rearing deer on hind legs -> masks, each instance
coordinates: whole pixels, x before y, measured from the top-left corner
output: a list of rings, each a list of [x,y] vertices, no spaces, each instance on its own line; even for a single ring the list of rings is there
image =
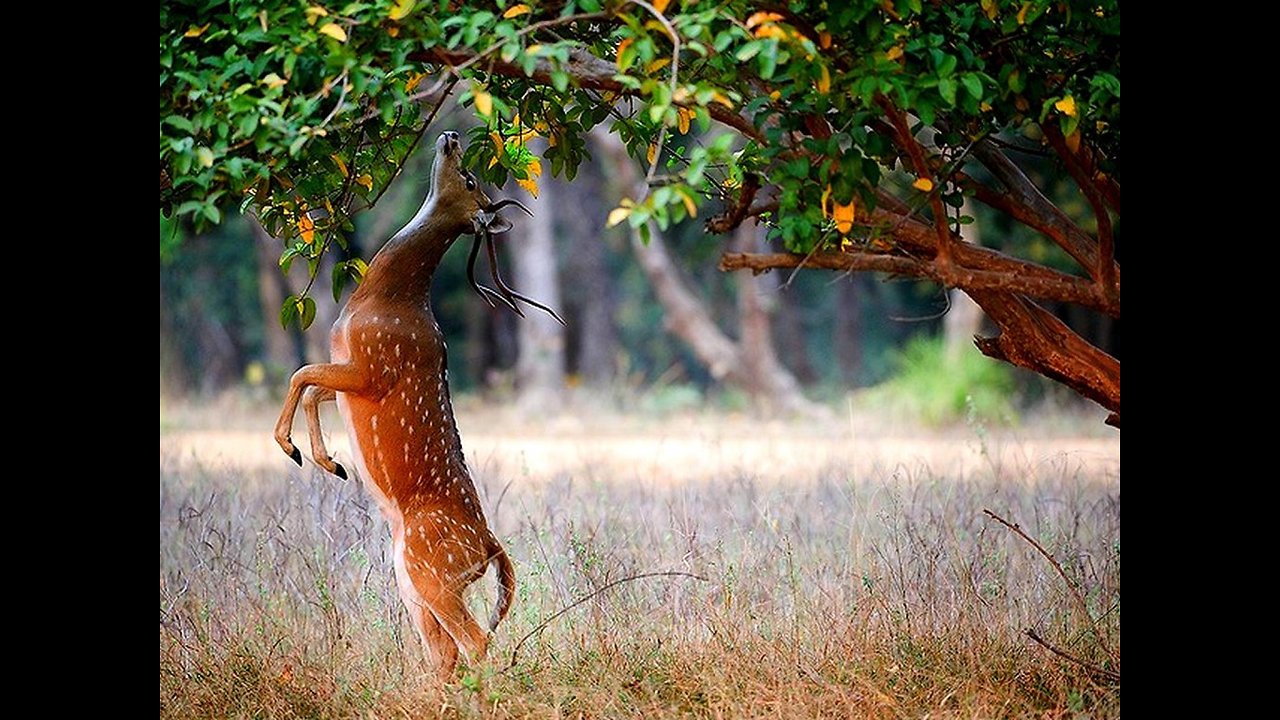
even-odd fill
[[[428,295],[434,271],[451,244],[464,232],[476,233],[467,268],[472,287],[492,305],[495,299],[518,311],[517,300],[554,312],[506,287],[493,263],[491,270],[497,290],[480,285],[474,278],[474,263],[483,239],[491,262],[496,261],[491,235],[512,227],[495,213],[509,204],[530,211],[514,199],[492,203],[461,164],[463,150],[456,132],[448,131],[437,139],[430,193],[415,216],[377,254],[331,330],[331,363],[303,366],[294,375],[274,435],[284,452],[301,465],[301,454],[291,439],[292,423],[300,401],[306,414],[314,461],[327,471],[346,479],[346,470],[329,456],[320,433],[319,404],[334,399],[347,428],[358,473],[390,524],[395,575],[401,596],[425,648],[445,681],[453,679],[460,648],[472,663],[484,656],[489,637],[466,609],[462,592],[494,563],[498,568],[499,594],[488,628],[493,631],[511,606],[515,569],[489,528],[464,459],[450,400],[443,335],[431,312]]]

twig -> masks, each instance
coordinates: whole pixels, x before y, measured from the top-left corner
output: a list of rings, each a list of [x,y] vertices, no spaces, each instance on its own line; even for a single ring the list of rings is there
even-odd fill
[[[679,56],[681,48],[680,37],[668,19],[652,5],[644,0],[628,0],[630,3],[641,7],[651,14],[666,30],[673,44],[670,86],[671,95],[674,100],[678,86]],[[665,121],[660,130],[653,158],[650,163],[650,167],[646,177],[646,181],[653,181],[661,156],[666,137],[666,126]]]
[[[1090,630],[1096,642],[1112,659],[1118,663],[1118,659],[1113,652],[1107,645],[1086,605],[1078,587],[1066,573],[1061,565],[1043,546],[1030,536],[1017,523],[1012,523],[988,509],[983,509],[985,514],[1011,530],[1026,541],[1047,560],[1066,584],[1074,601],[1074,606],[1077,612]]]
[[[694,574],[681,571],[664,571],[637,574],[618,579],[608,583],[580,598],[543,620],[532,630],[520,639],[512,650],[511,659],[497,674],[504,674],[516,665],[518,661],[518,654],[526,642],[542,632],[553,622],[571,610],[603,593],[619,585],[638,580],[656,577],[686,577],[706,582],[707,578]]]
[[[1054,646],[1042,638],[1032,629],[1025,629],[1024,634],[1038,644],[1055,654],[1089,671],[1106,677],[1120,683],[1121,677],[1119,673],[1105,669],[1082,660],[1061,649]]]
[[[605,20],[612,16],[606,12],[587,12],[555,18],[534,23],[517,32],[514,37],[521,38],[539,30],[586,20]],[[449,72],[453,77],[455,82],[463,78],[459,72],[500,50],[509,40],[504,40],[492,44],[487,48],[457,65],[447,65]],[[444,79],[442,78],[429,89],[410,96],[409,100],[415,100],[429,96],[443,87]]]

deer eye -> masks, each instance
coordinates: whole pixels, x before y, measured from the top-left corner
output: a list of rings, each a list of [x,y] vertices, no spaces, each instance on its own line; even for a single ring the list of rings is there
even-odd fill
[[[470,176],[465,177],[466,182],[466,186],[468,191],[472,191],[476,190],[477,184],[475,178]]]

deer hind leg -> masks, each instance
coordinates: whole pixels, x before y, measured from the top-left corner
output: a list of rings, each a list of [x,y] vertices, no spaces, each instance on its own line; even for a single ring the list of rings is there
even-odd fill
[[[418,575],[415,583],[427,606],[440,626],[465,657],[466,662],[471,665],[480,662],[485,656],[489,639],[487,634],[474,618],[466,607],[462,595],[463,586],[447,586],[433,576],[425,577]]]
[[[304,391],[301,402],[308,427],[313,461],[324,470],[343,479],[348,479],[348,475],[344,467],[333,460],[325,445],[321,430],[319,411],[319,404],[325,402],[331,402],[336,400],[336,393],[333,389],[317,386],[310,386]]]
[[[304,366],[294,373],[290,382],[290,387],[275,429],[275,439],[285,453],[291,457],[298,465],[302,465],[301,453],[291,440],[292,424],[304,392],[310,387],[316,387],[333,392],[360,393],[371,385],[368,376],[362,368],[350,363],[344,364],[316,364]]]

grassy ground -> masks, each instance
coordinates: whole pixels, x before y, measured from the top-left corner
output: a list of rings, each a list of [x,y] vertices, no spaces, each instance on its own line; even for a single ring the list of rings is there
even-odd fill
[[[160,717],[975,717],[1103,717],[1120,715],[1119,687],[1038,647],[1022,633],[1027,629],[1090,663],[1118,670],[1120,569],[1119,440],[1106,434],[1076,442],[1056,430],[1051,444],[1030,428],[1002,435],[968,427],[933,436],[877,432],[874,418],[856,417],[802,428],[724,416],[524,422],[516,433],[511,416],[474,409],[460,414],[463,441],[490,518],[518,566],[518,601],[494,638],[489,659],[452,688],[433,688],[393,583],[385,525],[360,487],[269,455],[269,417],[162,408],[160,479]],[[1030,545],[982,514],[986,507],[1016,522],[1062,562],[1097,621],[1101,643],[1085,628],[1064,583]],[[667,570],[695,575],[640,578],[591,595],[622,577]],[[471,597],[479,614],[495,594],[491,577]],[[589,599],[530,636],[546,617],[588,595]],[[803,452],[787,454],[788,438],[804,439]]]

